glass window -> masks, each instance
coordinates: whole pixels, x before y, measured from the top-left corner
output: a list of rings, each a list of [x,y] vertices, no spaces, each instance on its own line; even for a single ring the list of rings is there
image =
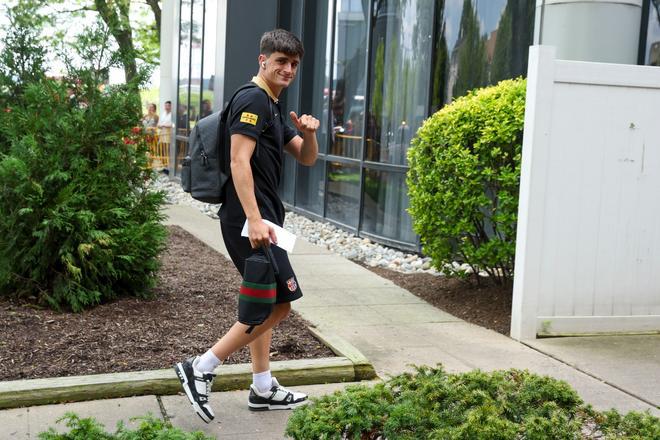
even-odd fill
[[[407,211],[409,202],[405,180],[406,176],[404,172],[391,172],[365,169],[362,229],[366,232],[404,242],[415,243],[416,237],[412,229],[412,221]]]
[[[427,61],[432,51],[433,17],[432,13],[434,0],[375,0],[371,50],[371,76],[370,111],[366,129],[367,143],[366,160],[398,164],[407,164],[406,154],[411,138],[427,116],[428,102],[428,93],[432,64]]]
[[[446,42],[449,64],[447,72],[434,71],[434,75],[446,75],[445,103],[450,102],[453,98],[465,95],[470,90],[506,79],[525,74],[527,66],[528,46],[532,44],[535,0],[491,0],[487,2],[475,2],[471,0],[463,0],[462,5],[457,2],[447,3],[442,12],[445,21],[442,27],[444,31],[443,36]]]
[[[294,158],[288,154],[284,154],[283,172],[280,184],[279,193],[282,201],[293,205],[294,201],[294,186],[295,180],[296,162]]]
[[[203,31],[204,9],[204,0],[193,0],[193,9],[191,31],[191,63],[190,86],[190,98],[188,110],[189,128],[192,129],[199,118],[201,105],[202,64],[202,43]]]
[[[320,122],[320,127],[317,133],[317,137],[320,153],[328,153],[329,103],[331,44],[332,29],[331,25],[332,11],[334,0],[320,1],[305,2],[305,18],[303,40],[306,53],[301,65],[301,85],[302,91],[300,113],[314,115]]]
[[[324,190],[325,182],[325,162],[319,158],[313,167],[304,166],[299,164],[296,180],[296,206],[319,215],[323,215]]]
[[[189,121],[187,109],[189,105],[190,67],[191,43],[190,35],[191,29],[191,0],[181,0],[180,6],[179,47],[178,91],[177,96],[177,105],[174,113],[176,118],[175,121],[176,145],[175,154],[175,173],[178,174],[180,170],[181,162],[187,150],[186,136],[188,135]]]
[[[336,23],[334,47],[334,69],[332,89],[332,113],[333,141],[329,154],[361,159],[362,136],[365,106],[366,41],[368,1],[346,0],[339,4],[336,13]]]
[[[217,0],[205,0],[204,22],[203,55],[202,89],[200,117],[204,117],[210,114],[215,110],[219,110],[214,101],[214,88],[216,61],[216,40]]]
[[[359,211],[360,185],[360,167],[334,162],[330,162],[327,167],[328,172],[327,183],[326,216],[331,219],[348,226],[354,227],[358,227]]]
[[[647,34],[646,49],[645,64],[653,66],[660,66],[660,0],[651,0],[649,6],[649,18]]]

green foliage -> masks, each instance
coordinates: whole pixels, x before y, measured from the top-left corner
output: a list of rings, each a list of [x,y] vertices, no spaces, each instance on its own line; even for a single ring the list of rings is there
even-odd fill
[[[450,275],[464,276],[464,272],[453,268],[450,263],[457,261],[469,264],[475,274],[485,270],[496,283],[503,283],[511,279],[513,273],[519,185],[521,150],[524,115],[526,80],[505,80],[495,86],[474,91],[464,97],[459,98],[430,117],[419,130],[407,154],[410,166],[407,178],[410,198],[410,209],[414,230],[419,234],[424,251],[432,260],[435,267]]]
[[[199,431],[188,433],[174,427],[168,422],[161,420],[150,415],[132,419],[142,421],[136,430],[128,430],[123,423],[119,421],[115,435],[108,433],[100,423],[92,418],[81,418],[73,413],[68,413],[56,422],[64,421],[70,432],[62,434],[57,433],[52,427],[45,432],[40,433],[38,439],[43,440],[165,440],[211,440],[213,437],[208,437]]]
[[[27,83],[38,80],[44,77],[44,69],[46,62],[46,51],[41,33],[44,25],[48,22],[48,18],[40,13],[41,1],[33,0],[22,0],[12,6],[6,5],[6,17],[7,23],[2,30],[5,34],[3,40],[3,50],[0,54],[0,106],[5,107],[10,99],[21,95],[24,87]]]
[[[313,404],[295,410],[288,422],[286,433],[294,439],[369,439],[386,438],[390,440],[437,439],[464,439],[469,440],[492,439],[535,439],[657,438],[660,420],[648,414],[632,413],[622,417],[614,411],[601,414],[584,405],[574,390],[565,382],[519,370],[498,371],[490,373],[475,371],[459,374],[448,374],[440,368],[419,367],[414,374],[403,374],[373,386],[352,386],[343,391],[311,400]]]
[[[0,112],[0,295],[19,297],[58,308],[65,307],[78,311],[121,295],[148,296],[159,266],[158,255],[163,248],[166,232],[159,209],[164,199],[164,194],[147,191],[147,183],[151,176],[147,165],[146,146],[141,136],[130,131],[140,120],[140,103],[133,84],[116,87],[100,88],[100,63],[89,66],[70,66],[70,76],[62,80],[41,79],[25,82],[21,96],[5,96],[5,111]],[[88,44],[95,44],[98,35],[86,39]]]

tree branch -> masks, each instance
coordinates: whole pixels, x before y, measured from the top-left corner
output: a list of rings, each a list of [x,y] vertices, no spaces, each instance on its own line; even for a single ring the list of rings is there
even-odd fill
[[[160,45],[161,37],[161,8],[159,4],[159,0],[146,0],[146,2],[149,6],[154,14],[155,22],[155,29],[157,33],[158,42]]]

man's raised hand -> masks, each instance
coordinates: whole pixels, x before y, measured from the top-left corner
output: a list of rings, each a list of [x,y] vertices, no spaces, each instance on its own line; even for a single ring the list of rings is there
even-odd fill
[[[290,113],[291,120],[299,131],[306,132],[314,133],[320,127],[320,123],[317,119],[310,115],[305,114],[298,117],[296,113],[292,111]]]

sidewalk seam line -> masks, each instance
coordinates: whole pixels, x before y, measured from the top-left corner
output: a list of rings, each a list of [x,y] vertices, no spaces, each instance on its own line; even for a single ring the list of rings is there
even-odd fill
[[[520,343],[541,354],[549,357],[584,374],[605,384],[631,397],[647,404],[656,409],[660,409],[660,405],[658,405],[623,388],[606,380],[605,380],[598,376],[579,367],[561,359],[550,353],[547,353],[538,348],[531,345],[523,341],[519,341]]]
[[[156,395],[156,399],[158,403],[161,413],[165,422],[170,422],[171,418],[168,415],[166,411],[160,395]]]

